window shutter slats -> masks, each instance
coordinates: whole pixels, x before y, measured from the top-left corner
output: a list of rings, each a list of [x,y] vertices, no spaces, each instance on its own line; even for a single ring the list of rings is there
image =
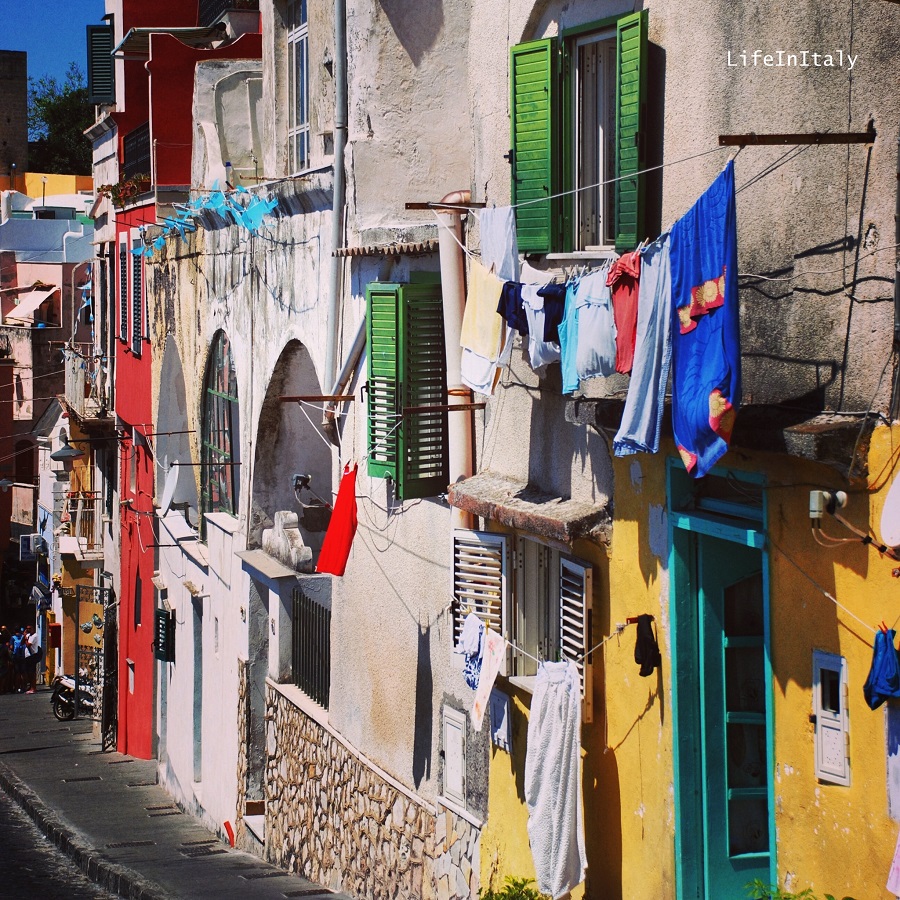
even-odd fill
[[[401,287],[401,341],[399,351],[399,373],[403,407],[437,406],[447,404],[446,365],[444,342],[442,296],[440,286],[411,284]],[[398,432],[400,471],[398,475],[398,495],[405,499],[433,496],[447,490],[449,475],[447,436],[447,411],[409,413]]]
[[[511,135],[513,152],[512,169],[512,204],[518,204],[531,200],[542,200],[558,193],[558,167],[555,163],[557,136],[556,42],[552,38],[520,45],[511,49],[510,71],[511,75]],[[516,207],[517,238],[519,250],[523,252],[550,252],[554,248],[554,238],[559,212],[559,199],[549,199]]]
[[[131,255],[132,264],[132,350],[136,356],[141,354],[142,322],[142,258],[142,254]],[[141,242],[137,239],[133,244],[133,250],[141,250]]]
[[[453,645],[458,644],[463,622],[469,611],[476,614],[487,626],[501,634],[505,633],[508,599],[508,536],[499,534],[455,529],[453,533],[453,592],[456,603],[454,610],[453,633]],[[501,672],[505,675],[505,665]]]
[[[120,310],[119,337],[124,342],[128,342],[128,252],[126,243],[120,243],[119,248],[119,288],[120,292],[119,303]]]
[[[568,559],[560,558],[559,579],[560,648],[565,658],[576,661],[581,680],[583,699],[583,722],[593,721],[593,694],[592,681],[593,665],[585,653],[591,646],[592,578],[592,566]]]
[[[113,33],[111,25],[87,25],[87,78],[88,100],[89,104],[107,104],[115,102],[115,70],[112,56],[113,46]]]
[[[397,390],[398,286],[370,285],[367,291],[367,331],[368,365],[367,419],[369,456],[368,461],[368,474],[373,477],[396,476],[396,433],[391,431],[397,423],[398,404]]]
[[[646,99],[647,65],[647,12],[641,11],[624,17],[617,21],[617,59],[616,146],[617,176],[621,179],[615,183],[616,249],[620,252],[633,248],[642,237],[644,205],[644,177],[622,178],[638,171],[645,166],[643,150],[644,137],[641,133],[642,110]]]

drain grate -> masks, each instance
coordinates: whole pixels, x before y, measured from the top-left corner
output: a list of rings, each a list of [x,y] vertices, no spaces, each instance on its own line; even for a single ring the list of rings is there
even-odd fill
[[[126,787],[143,787],[156,786],[157,782],[153,781],[140,781],[136,782],[126,783]]]
[[[188,858],[198,858],[207,856],[218,855],[227,853],[226,849],[207,846],[195,846],[197,847],[183,848],[179,849],[179,853]]]
[[[183,847],[193,847],[205,845],[213,845],[219,843],[218,839],[212,838],[214,839],[207,839],[184,842],[180,845]]]
[[[107,763],[110,765],[116,765],[120,764],[131,763],[135,761],[132,759],[123,759],[121,760],[112,760]]]
[[[303,889],[286,892],[283,895],[288,898],[299,897],[323,897],[334,892],[332,892],[325,888],[312,888],[308,889]]]
[[[157,812],[152,812],[148,813],[148,817],[156,817],[173,816],[182,815],[182,811],[175,809],[173,810],[169,810]]]
[[[106,848],[111,849],[128,848],[150,846],[155,846],[157,842],[150,840],[136,840],[132,841],[125,841],[107,844]]]
[[[178,808],[174,805],[169,803],[169,804],[156,805],[144,807],[146,811],[176,810]]]
[[[249,872],[238,876],[246,880],[254,880],[278,877],[288,877],[288,873],[279,871],[264,871],[260,872]]]
[[[68,778],[62,780],[64,783],[85,782],[101,781],[103,779],[99,776],[86,776],[82,777]]]

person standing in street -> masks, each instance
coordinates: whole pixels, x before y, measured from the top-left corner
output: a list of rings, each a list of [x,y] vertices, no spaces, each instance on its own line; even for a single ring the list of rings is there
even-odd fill
[[[31,694],[36,693],[37,674],[37,670],[41,655],[42,650],[39,637],[35,630],[34,626],[28,625],[26,629],[26,648],[25,652],[26,672],[26,678],[28,685],[26,693]]]
[[[26,652],[27,642],[24,628],[20,626],[11,639],[10,644],[13,660],[13,688],[16,693],[21,693],[25,691],[26,661]]]

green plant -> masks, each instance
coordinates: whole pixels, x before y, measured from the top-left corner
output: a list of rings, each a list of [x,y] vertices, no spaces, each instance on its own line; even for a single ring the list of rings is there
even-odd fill
[[[132,199],[147,189],[151,175],[142,173],[128,178],[122,178],[117,184],[105,184],[98,187],[97,191],[99,195],[110,198],[114,206],[122,208]]]
[[[747,896],[753,900],[818,900],[810,887],[797,892],[791,892],[783,890],[776,885],[767,885],[758,878],[746,885]],[[833,894],[825,894],[823,900],[838,900]],[[849,896],[845,896],[841,900],[855,900]]]
[[[550,900],[543,894],[528,885],[533,884],[533,879],[507,876],[504,882],[504,886],[498,891],[491,887],[479,889],[479,900]]]

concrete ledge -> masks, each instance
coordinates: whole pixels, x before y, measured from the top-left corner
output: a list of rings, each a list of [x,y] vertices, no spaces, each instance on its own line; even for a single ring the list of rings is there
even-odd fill
[[[4,764],[0,762],[0,784],[9,796],[16,801],[37,826],[60,851],[69,857],[84,874],[98,885],[112,893],[135,900],[174,900],[173,896],[132,870],[98,857],[98,851],[89,847],[77,830],[67,825],[23,782]]]
[[[611,536],[611,520],[607,505],[556,497],[518,480],[485,471],[450,486],[447,497],[450,505],[486,519],[539,536],[569,544],[580,538],[592,537],[608,543]]]

